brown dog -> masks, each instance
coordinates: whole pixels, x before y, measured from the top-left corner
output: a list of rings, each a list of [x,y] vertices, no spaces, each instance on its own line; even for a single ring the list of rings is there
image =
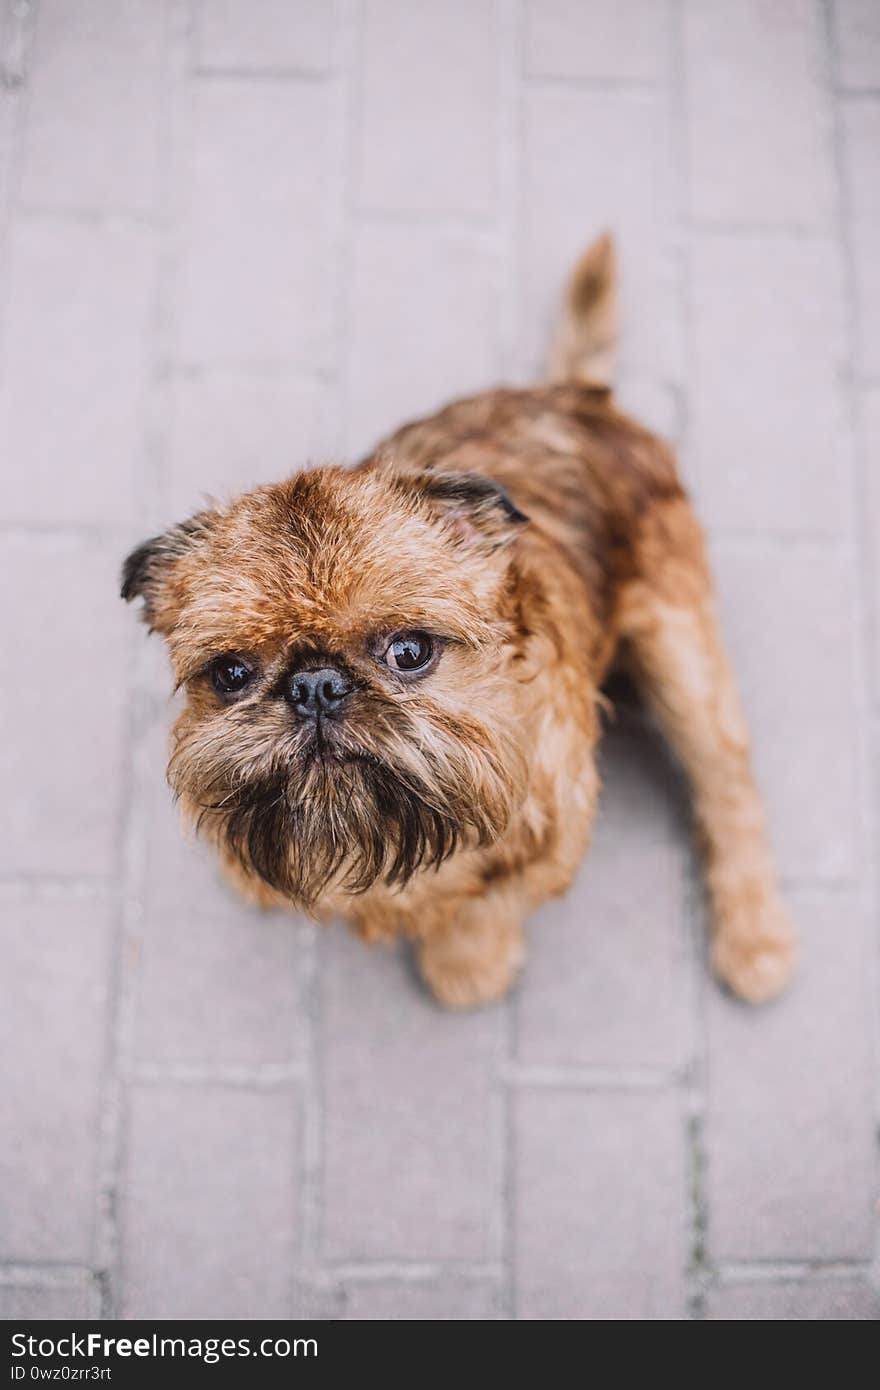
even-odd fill
[[[778,894],[762,811],[749,767],[746,730],[717,625],[701,534],[665,445],[614,408],[608,386],[614,341],[614,267],[611,243],[604,237],[585,256],[572,277],[547,387],[486,392],[401,429],[355,469],[323,466],[197,515],[137,549],[125,563],[122,597],[142,596],[147,625],[164,636],[187,703],[175,726],[169,778],[185,812],[216,845],[238,888],[261,903],[288,902],[323,916],[339,913],[369,940],[404,932],[416,940],[422,974],[439,1000],[454,1007],[484,1003],[506,992],[523,960],[523,923],[532,908],[568,887],[588,841],[599,787],[594,763],[600,685],[612,662],[624,662],[637,679],[690,777],[711,899],[713,966],[720,977],[745,1000],[764,1001],[782,989],[792,969],[795,938]]]

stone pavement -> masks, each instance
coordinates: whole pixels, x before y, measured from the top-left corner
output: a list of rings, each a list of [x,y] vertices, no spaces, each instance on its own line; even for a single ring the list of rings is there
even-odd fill
[[[3,692],[0,1310],[7,1316],[455,1318],[867,1319],[877,1316],[877,939],[875,883],[880,658],[880,4],[860,0],[201,0],[0,0],[0,449],[6,677]],[[724,999],[704,972],[701,905],[681,785],[638,714],[620,716],[603,750],[606,789],[596,841],[576,888],[534,922],[529,973],[510,1003],[463,1018],[441,1014],[421,992],[404,957],[238,906],[178,830],[160,768],[169,689],[163,656],[115,596],[125,548],[215,493],[282,474],[306,460],[355,456],[389,426],[456,393],[536,373],[557,289],[577,250],[605,224],[619,235],[624,276],[623,400],[675,440],[711,539],[725,622],[754,728],[757,766],[805,952],[799,982],[783,1003],[755,1013]]]

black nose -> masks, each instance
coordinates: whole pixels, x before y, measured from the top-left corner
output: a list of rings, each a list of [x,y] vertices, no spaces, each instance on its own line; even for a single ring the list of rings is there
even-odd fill
[[[313,719],[318,716],[336,713],[343,702],[353,689],[353,682],[346,674],[335,668],[328,667],[316,670],[298,671],[288,678],[288,698],[294,709],[302,718]]]

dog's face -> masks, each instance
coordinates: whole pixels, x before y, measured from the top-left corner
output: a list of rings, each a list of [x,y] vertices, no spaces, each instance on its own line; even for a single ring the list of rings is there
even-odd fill
[[[186,691],[186,705],[175,727],[169,778],[185,809],[250,872],[307,907],[329,889],[360,893],[379,880],[401,885],[419,868],[439,865],[456,847],[489,843],[500,835],[524,790],[524,767],[517,724],[517,606],[508,546],[525,520],[501,490],[478,474],[402,473],[385,463],[354,471],[321,468],[247,494],[228,505],[199,515],[140,547],[125,562],[122,597],[144,596],[144,620],[167,639],[176,680]]]

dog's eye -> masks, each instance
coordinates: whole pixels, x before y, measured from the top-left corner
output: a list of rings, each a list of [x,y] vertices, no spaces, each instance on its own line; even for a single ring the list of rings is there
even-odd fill
[[[244,659],[236,655],[224,655],[215,659],[208,668],[212,683],[217,692],[224,695],[236,694],[244,690],[254,677],[254,670]]]
[[[427,633],[420,631],[407,631],[394,635],[384,653],[383,660],[390,669],[403,673],[412,673],[421,670],[431,662],[435,649],[434,641]]]

